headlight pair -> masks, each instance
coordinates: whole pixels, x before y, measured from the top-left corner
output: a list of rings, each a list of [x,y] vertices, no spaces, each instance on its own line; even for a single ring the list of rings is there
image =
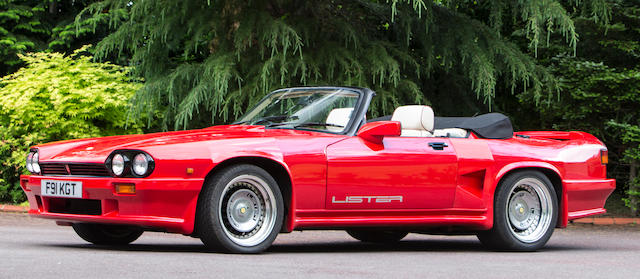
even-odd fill
[[[120,150],[112,152],[105,163],[107,167],[115,176],[122,177],[132,176],[133,177],[145,177],[151,174],[155,166],[155,163],[152,157],[148,154],[142,151],[132,150]]]
[[[39,163],[39,154],[37,150],[31,150],[26,159],[26,166],[28,171],[34,174],[37,174],[41,172],[41,169]]]

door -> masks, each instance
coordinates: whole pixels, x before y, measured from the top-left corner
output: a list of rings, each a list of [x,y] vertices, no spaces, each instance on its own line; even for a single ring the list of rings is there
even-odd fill
[[[451,208],[453,204],[457,174],[457,158],[454,150],[448,138],[406,137],[385,137],[382,146],[372,146],[359,137],[352,137],[326,147],[328,164],[326,209],[432,209]]]

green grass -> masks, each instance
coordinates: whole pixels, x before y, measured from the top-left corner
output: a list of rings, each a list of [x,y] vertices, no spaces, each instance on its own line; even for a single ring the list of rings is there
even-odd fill
[[[21,206],[24,206],[28,207],[29,206],[29,202],[27,201],[25,201],[23,202],[17,205]]]

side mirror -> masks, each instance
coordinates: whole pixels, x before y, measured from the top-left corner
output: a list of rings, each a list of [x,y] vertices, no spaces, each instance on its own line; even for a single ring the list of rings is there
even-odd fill
[[[378,121],[374,122],[368,123],[361,127],[357,134],[357,136],[369,142],[381,145],[385,136],[401,136],[401,126],[400,122],[396,121]]]

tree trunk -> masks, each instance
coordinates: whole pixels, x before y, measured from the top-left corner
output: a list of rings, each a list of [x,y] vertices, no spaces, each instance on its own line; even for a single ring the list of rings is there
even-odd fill
[[[639,210],[638,209],[638,194],[640,191],[640,187],[636,184],[637,170],[637,163],[635,160],[630,163],[629,180],[629,206],[631,209],[633,215],[638,215]]]
[[[55,1],[51,1],[49,4],[49,13],[52,14],[57,14],[57,2]]]

